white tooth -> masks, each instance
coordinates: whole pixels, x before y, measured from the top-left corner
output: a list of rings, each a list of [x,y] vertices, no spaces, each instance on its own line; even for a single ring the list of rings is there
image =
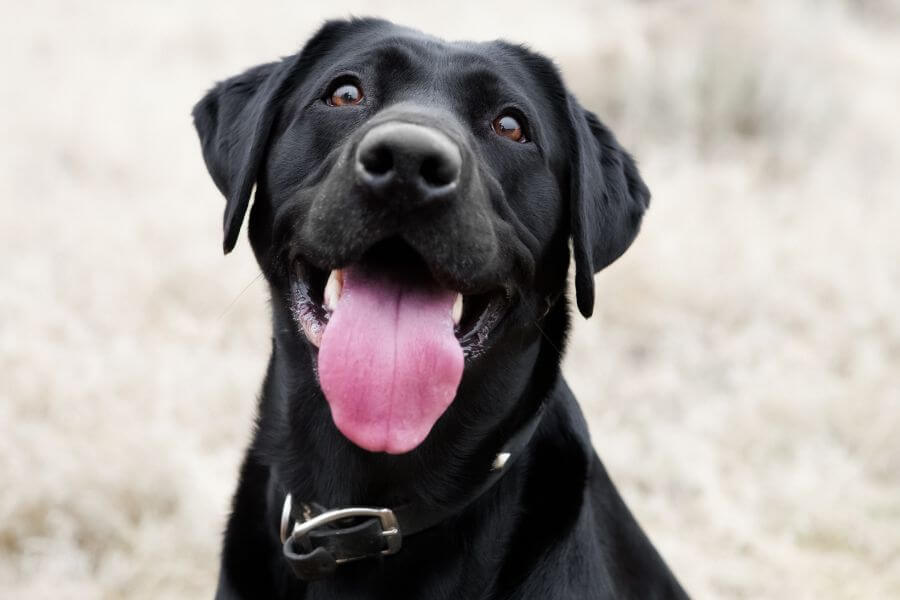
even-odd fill
[[[462,294],[458,294],[455,301],[451,311],[451,316],[453,321],[455,325],[458,325],[461,319],[463,310],[463,298]]]
[[[330,274],[323,293],[323,306],[329,313],[334,311],[341,296],[343,283],[343,273],[339,270],[333,270]]]

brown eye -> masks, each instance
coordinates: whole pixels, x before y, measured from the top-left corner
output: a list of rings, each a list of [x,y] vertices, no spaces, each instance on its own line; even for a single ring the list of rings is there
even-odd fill
[[[340,106],[355,105],[360,103],[363,97],[363,93],[359,86],[351,83],[346,83],[335,88],[331,94],[327,102],[331,106]]]
[[[523,129],[517,119],[507,114],[504,114],[497,117],[492,124],[494,130],[497,134],[508,138],[514,141],[522,143],[527,141],[524,135]]]

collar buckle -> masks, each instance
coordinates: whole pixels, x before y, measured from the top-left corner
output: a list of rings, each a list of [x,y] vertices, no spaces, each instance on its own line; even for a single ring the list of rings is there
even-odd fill
[[[393,511],[387,508],[352,507],[329,510],[311,517],[308,510],[304,510],[304,520],[294,522],[292,528],[293,514],[291,494],[287,494],[282,511],[280,532],[285,556],[298,576],[306,580],[315,579],[332,574],[337,565],[375,556],[396,554],[401,548],[402,537],[397,518]],[[333,527],[346,519],[361,519],[362,523],[351,526]]]

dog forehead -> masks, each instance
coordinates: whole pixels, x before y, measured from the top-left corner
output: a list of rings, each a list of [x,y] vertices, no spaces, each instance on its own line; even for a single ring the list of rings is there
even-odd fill
[[[309,82],[318,87],[323,84],[322,79],[348,72],[385,79],[391,83],[412,86],[433,86],[463,93],[504,89],[523,96],[529,95],[535,86],[544,84],[532,71],[520,48],[502,41],[448,41],[410,28],[377,21],[368,27],[348,30],[336,37],[330,50],[315,55],[315,66]]]

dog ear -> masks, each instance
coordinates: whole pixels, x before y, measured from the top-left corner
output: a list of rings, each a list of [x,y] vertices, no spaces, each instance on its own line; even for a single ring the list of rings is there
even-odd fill
[[[284,98],[304,76],[314,62],[339,40],[350,33],[390,25],[387,21],[376,19],[355,19],[327,21],[310,39],[299,53],[279,61],[258,66],[217,84],[193,108],[194,123],[200,137],[204,159],[214,182],[226,198],[227,203],[224,218],[224,253],[230,252],[235,245],[268,144],[271,131]]]
[[[212,179],[226,199],[223,248],[226,254],[232,250],[236,242],[267,145],[269,134],[278,111],[278,102],[289,79],[295,57],[261,65],[216,84],[193,108],[194,123],[201,141],[203,156]]]
[[[585,317],[592,315],[594,302],[594,275],[622,255],[637,235],[643,215],[650,202],[650,192],[641,177],[633,159],[619,144],[609,129],[592,113],[582,108],[573,97],[568,96],[569,119],[575,134],[575,141],[570,169],[570,206],[572,243],[576,270],[575,277],[577,306]]]

